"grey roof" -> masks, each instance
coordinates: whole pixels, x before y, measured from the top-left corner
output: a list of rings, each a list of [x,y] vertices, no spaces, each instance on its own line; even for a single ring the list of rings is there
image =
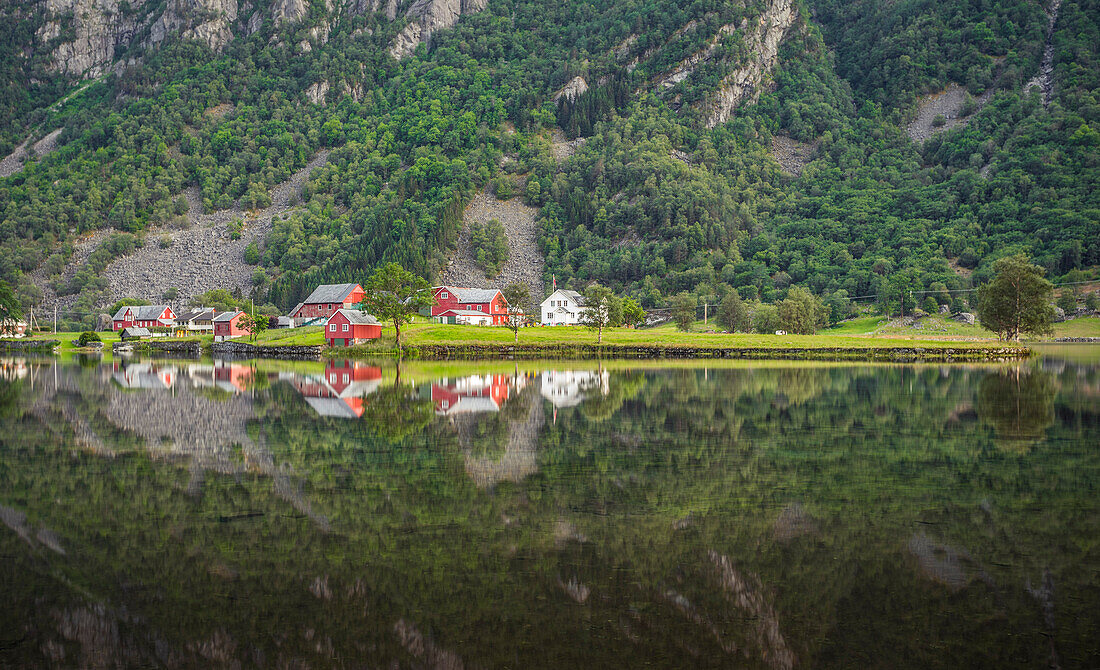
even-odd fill
[[[378,320],[374,316],[360,310],[348,309],[339,309],[333,314],[342,314],[348,319],[350,323],[360,325],[380,325]]]
[[[487,312],[476,310],[471,310],[450,308],[440,313],[440,315],[450,313],[457,315],[477,316],[488,317],[492,316]]]
[[[190,310],[176,317],[176,321],[179,323],[189,322],[200,318],[207,317],[212,318],[215,312],[214,308],[200,308]]]
[[[170,307],[165,304],[160,305],[136,306],[122,306],[111,319],[116,320],[122,320],[127,309],[133,310],[135,320],[153,320],[158,319],[165,309]]]
[[[303,304],[336,303],[342,303],[359,284],[355,283],[349,283],[345,284],[319,285],[303,302]]]
[[[303,307],[305,303],[304,302],[300,302],[291,310],[290,310],[289,314],[292,315],[298,312],[298,310],[302,308]]]
[[[218,322],[225,321],[229,321],[237,315],[243,313],[239,310],[231,310],[217,313],[214,317],[212,321]]]
[[[350,406],[341,399],[333,398],[326,398],[306,397],[305,400],[319,415],[327,417],[344,418],[349,418],[354,419],[359,417]]]
[[[132,336],[136,337],[149,336],[151,335],[150,331],[144,327],[128,327],[121,330],[121,335]]]
[[[490,303],[500,291],[497,289],[486,289],[453,287],[444,287],[449,289],[459,302],[472,303]]]
[[[563,289],[559,289],[555,292],[561,294],[567,298],[572,299],[579,306],[584,306],[584,296],[577,291]],[[543,301],[544,304],[554,293],[547,297]]]

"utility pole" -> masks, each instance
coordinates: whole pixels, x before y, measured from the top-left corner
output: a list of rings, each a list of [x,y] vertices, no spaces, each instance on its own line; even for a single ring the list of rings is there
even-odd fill
[[[54,306],[53,323],[53,333],[56,334],[57,332],[57,305],[55,302]]]

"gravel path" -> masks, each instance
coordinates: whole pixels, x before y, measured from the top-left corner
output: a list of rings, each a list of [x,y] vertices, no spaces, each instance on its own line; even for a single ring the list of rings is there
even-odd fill
[[[528,285],[533,302],[540,302],[544,294],[543,276],[545,260],[538,246],[538,224],[536,220],[537,209],[526,205],[518,198],[502,202],[483,191],[474,196],[464,212],[464,224],[459,236],[458,247],[449,266],[440,273],[439,282],[453,286],[493,288],[502,289],[515,281]],[[493,279],[487,279],[483,271],[476,263],[471,249],[469,223],[473,221],[484,223],[495,218],[502,223],[508,238],[509,257],[499,276]]]

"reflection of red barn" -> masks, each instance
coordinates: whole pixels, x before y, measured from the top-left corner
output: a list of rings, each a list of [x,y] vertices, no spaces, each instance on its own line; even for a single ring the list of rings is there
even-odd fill
[[[448,415],[463,413],[486,412],[497,412],[509,396],[512,384],[512,377],[505,375],[476,375],[455,380],[443,379],[431,386],[431,397],[437,414]]]
[[[217,386],[232,393],[245,392],[252,384],[256,370],[252,366],[235,363],[229,363],[215,362],[214,377]]]
[[[293,383],[297,389],[316,412],[323,416],[354,418],[362,415],[365,405],[364,397],[372,393],[381,385],[382,371],[380,367],[366,365],[362,363],[343,360],[344,361],[330,361],[320,377],[305,377]]]
[[[479,312],[488,315],[491,325],[501,325],[507,322],[507,303],[501,291],[496,289],[481,289],[445,286],[433,288],[433,295],[435,300],[429,315],[433,317],[446,316],[456,317],[463,315],[470,319],[470,312]],[[466,322],[478,323],[472,319]]]

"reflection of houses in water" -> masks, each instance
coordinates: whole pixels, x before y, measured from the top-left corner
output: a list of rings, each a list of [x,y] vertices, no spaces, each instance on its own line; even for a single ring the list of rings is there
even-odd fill
[[[8,381],[15,381],[27,377],[29,371],[28,362],[24,359],[0,359],[0,379]]]
[[[321,416],[344,418],[357,418],[363,414],[365,404],[364,398],[377,390],[382,383],[382,371],[380,367],[367,365],[351,361],[329,361],[322,375],[295,375],[290,381],[304,397],[307,403]]]
[[[174,365],[165,365],[149,362],[137,362],[127,363],[115,362],[113,371],[112,378],[120,387],[127,389],[157,389],[162,390],[172,388],[177,379],[178,371]]]
[[[234,477],[250,472],[271,478],[275,494],[326,530],[330,527],[327,518],[314,511],[293,471],[277,463],[263,444],[262,430],[250,434],[249,425],[255,418],[252,394],[237,393],[226,397],[213,396],[192,389],[209,388],[216,377],[216,366],[204,365],[187,366],[181,370],[171,365],[144,363],[99,368],[95,373],[73,366],[55,365],[41,367],[34,377],[39,393],[30,411],[52,432],[82,448],[104,456],[116,455],[112,445],[89,420],[90,411],[143,440],[147,451],[154,456],[173,461],[184,460],[192,476],[187,491],[194,495],[200,495],[207,470]],[[81,375],[102,374],[99,384],[81,384]],[[119,389],[142,389],[141,393],[126,392]],[[229,368],[225,378],[234,379],[234,372]]]
[[[576,407],[585,399],[595,394],[607,395],[609,391],[609,385],[610,375],[608,370],[545,370],[540,375],[540,394],[558,408]]]
[[[430,390],[431,398],[437,415],[450,416],[461,414],[487,412],[497,412],[513,393],[519,393],[526,384],[526,377],[501,374],[487,374],[485,375],[473,375],[456,379],[444,378],[433,383]]]

